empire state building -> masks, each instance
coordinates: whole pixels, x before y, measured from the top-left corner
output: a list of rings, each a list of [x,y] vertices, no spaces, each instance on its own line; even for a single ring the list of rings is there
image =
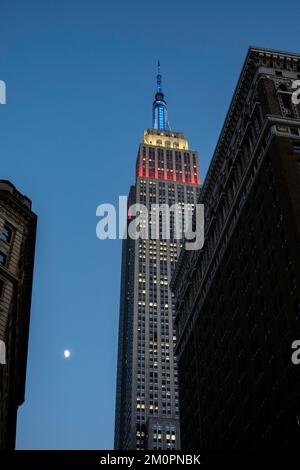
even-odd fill
[[[159,450],[180,449],[179,400],[177,361],[174,352],[176,341],[176,332],[174,328],[175,307],[172,293],[169,286],[181,246],[181,240],[174,237],[171,220],[171,236],[165,239],[161,230],[157,239],[123,239],[118,356],[115,431],[115,449],[155,449]],[[200,189],[200,180],[197,151],[189,149],[188,142],[183,133],[171,130],[169,123],[167,103],[162,90],[162,78],[158,62],[157,87],[153,104],[153,127],[145,130],[143,140],[138,149],[135,184],[130,188],[128,200],[129,204],[142,204],[150,210],[153,204],[181,205],[182,209],[195,207]],[[131,216],[129,210],[128,225]]]

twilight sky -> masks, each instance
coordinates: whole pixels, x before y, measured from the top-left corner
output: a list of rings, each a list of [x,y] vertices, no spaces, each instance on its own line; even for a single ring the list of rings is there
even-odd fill
[[[113,444],[116,363],[121,251],[121,241],[101,241],[96,238],[96,207],[103,202],[117,204],[119,195],[125,195],[134,179],[135,159],[144,128],[151,127],[151,109],[155,86],[156,61],[160,58],[163,77],[163,87],[169,107],[171,129],[186,132],[191,147],[199,151],[201,176],[204,177],[249,45],[253,45],[299,52],[300,0],[287,0],[280,5],[271,0],[244,2],[238,1],[164,0],[158,1],[126,0],[0,0],[0,78],[7,84],[7,104],[0,107],[1,179],[8,179],[33,200],[33,210],[39,215],[25,404],[19,409],[17,449],[110,449]],[[63,349],[71,349],[70,359],[64,359]]]

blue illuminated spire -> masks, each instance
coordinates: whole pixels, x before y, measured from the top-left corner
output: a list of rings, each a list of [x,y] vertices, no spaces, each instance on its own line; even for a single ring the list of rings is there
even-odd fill
[[[160,71],[160,62],[158,59],[157,70],[157,92],[162,92],[161,86],[161,82],[162,78]]]
[[[160,130],[170,130],[170,127],[168,119],[168,113],[167,104],[164,99],[164,95],[162,91],[162,76],[160,70],[160,61],[158,61],[157,70],[157,91],[156,89],[155,99],[153,103],[153,128]]]

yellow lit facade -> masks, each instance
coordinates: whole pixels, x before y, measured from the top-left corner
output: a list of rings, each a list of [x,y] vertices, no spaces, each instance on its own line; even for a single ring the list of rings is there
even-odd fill
[[[166,130],[150,129],[144,130],[144,144],[158,146],[183,150],[189,150],[188,142],[183,133]]]

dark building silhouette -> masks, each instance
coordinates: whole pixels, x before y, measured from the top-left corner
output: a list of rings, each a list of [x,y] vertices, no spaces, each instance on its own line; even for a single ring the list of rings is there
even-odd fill
[[[205,245],[199,252],[181,252],[172,281],[172,288],[176,295],[177,352],[179,368],[179,383],[182,450],[223,449],[299,448],[300,442],[300,368],[292,363],[292,342],[300,338],[300,107],[292,101],[293,82],[300,79],[300,55],[250,47],[198,201],[205,205]]]
[[[29,326],[31,298],[37,217],[31,210],[31,201],[17,191],[15,187],[8,181],[0,180],[0,449],[14,449],[15,445],[17,413],[18,407],[24,402]]]
[[[170,240],[164,237],[161,223],[160,230],[158,239],[141,239],[133,240],[128,237],[123,243],[122,273],[120,307],[119,341],[115,432],[115,449],[178,449],[180,445],[177,365],[174,349],[176,338],[173,322],[174,306],[169,284],[182,241],[171,235]],[[164,204],[171,206],[177,203],[195,205],[199,191],[200,182],[197,151],[190,149],[183,133],[170,130],[167,111],[167,105],[161,87],[161,76],[158,70],[157,81],[157,89],[153,106],[153,128],[146,130],[138,152],[136,170],[136,182],[129,194],[129,206],[134,203],[142,204],[150,211],[153,204]],[[128,223],[133,219],[129,210]],[[145,219],[145,227],[149,223]]]

